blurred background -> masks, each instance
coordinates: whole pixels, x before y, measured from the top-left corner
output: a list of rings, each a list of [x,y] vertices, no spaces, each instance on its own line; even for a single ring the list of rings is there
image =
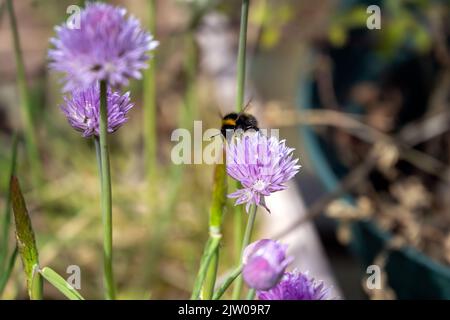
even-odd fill
[[[252,100],[249,112],[255,115],[263,128],[277,128],[298,156],[303,167],[290,191],[270,201],[276,209],[269,218],[264,211],[260,212],[258,236],[284,235],[289,227],[290,245],[302,244],[301,249],[291,251],[303,266],[309,267],[312,274],[332,282],[337,297],[344,299],[450,299],[450,3],[445,0],[323,0],[309,1],[287,0],[252,0],[249,11],[246,102]],[[221,116],[235,109],[236,64],[241,2],[236,0],[156,0],[154,12],[147,0],[106,1],[123,6],[148,29],[155,19],[155,38],[160,41],[153,64],[156,77],[157,170],[148,175],[146,147],[145,81],[132,81],[128,89],[135,106],[126,125],[110,137],[113,186],[115,269],[121,299],[181,299],[189,297],[207,233],[213,169],[211,165],[173,165],[169,156],[174,143],[170,139],[173,130],[182,126],[192,130],[194,119],[203,121],[203,129],[220,127]],[[98,176],[93,142],[83,138],[68,125],[59,107],[62,100],[60,76],[48,71],[47,49],[55,27],[68,19],[67,8],[72,4],[83,6],[84,1],[66,0],[21,0],[14,3],[30,98],[31,117],[41,165],[40,178],[34,178],[26,148],[20,143],[17,169],[37,237],[41,264],[47,265],[64,275],[68,265],[79,265],[82,272],[81,294],[86,298],[101,299],[101,223]],[[0,0],[0,209],[6,206],[13,132],[22,132],[25,125],[18,86],[12,34],[4,0]],[[27,298],[21,266],[18,260],[2,295],[5,299]],[[230,214],[226,216],[221,272],[226,272],[233,264],[233,225]],[[372,290],[367,287],[368,265],[380,266],[381,288]],[[367,11],[370,4],[380,7],[380,29],[368,29],[368,23],[376,11]],[[45,298],[59,299],[61,294],[49,286]],[[8,246],[13,247],[12,233]]]

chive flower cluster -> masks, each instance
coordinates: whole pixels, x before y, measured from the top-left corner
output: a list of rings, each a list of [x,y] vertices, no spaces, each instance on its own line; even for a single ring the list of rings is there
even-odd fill
[[[301,167],[297,165],[298,159],[294,159],[292,153],[295,149],[286,147],[285,140],[280,141],[275,137],[269,137],[259,132],[250,132],[235,137],[227,146],[226,154],[227,172],[231,177],[241,182],[242,188],[233,193],[229,194],[228,197],[237,199],[235,205],[246,204],[246,211],[248,212],[252,204],[264,207],[267,211],[271,212],[265,203],[265,197],[272,193],[286,189],[286,182],[294,177]]]
[[[108,110],[108,133],[115,131],[128,120],[127,113],[132,108],[129,93],[123,94],[112,89],[128,85],[130,79],[141,79],[141,70],[147,67],[147,60],[152,56],[148,53],[158,47],[158,42],[154,40],[152,35],[141,28],[138,20],[131,16],[126,17],[126,9],[103,3],[87,3],[86,8],[80,12],[80,28],[74,28],[64,24],[56,27],[56,36],[50,40],[53,47],[49,51],[48,56],[50,60],[49,66],[53,70],[64,74],[63,80],[64,84],[63,91],[69,93],[64,99],[61,109],[67,118],[70,125],[85,137],[99,134],[99,81],[105,81],[108,86],[107,100]]]
[[[267,291],[262,291],[258,292],[258,298],[261,300],[328,300],[329,298],[331,288],[325,286],[322,281],[318,281],[311,277],[307,272],[303,273],[298,270],[294,270],[293,272],[286,272],[279,283],[271,289]]]
[[[93,136],[99,136],[100,106],[100,90],[98,85],[94,85],[84,90],[74,90],[71,97],[64,97],[64,104],[60,107],[67,118],[70,125],[77,131],[82,132],[82,136],[86,138]],[[108,133],[113,133],[128,120],[127,115],[128,111],[134,106],[130,101],[130,96],[129,92],[122,95],[109,89],[107,91],[108,119]]]
[[[65,74],[64,80],[65,84],[64,91],[79,89],[85,89],[99,81],[106,80],[112,87],[124,86],[128,84],[130,78],[141,79],[141,74],[140,70],[147,67],[146,61],[150,58],[148,52],[156,48],[159,42],[153,40],[152,34],[141,29],[139,21],[133,17],[126,17],[126,9],[103,3],[87,3],[86,8],[80,13],[80,28],[74,28],[65,24],[55,27],[57,36],[49,41],[55,47],[49,51],[50,68]]]
[[[286,256],[286,252],[287,246],[269,239],[262,239],[251,244],[245,248],[243,255],[243,277],[247,284],[251,287],[258,290],[266,290],[270,289],[278,283],[281,278],[286,267],[292,262],[293,258]]]
[[[326,287],[323,282],[317,281],[307,273],[303,273],[298,270],[291,272],[284,271],[293,260],[293,258],[286,255],[287,246],[273,240],[267,239],[261,239],[247,246],[244,251],[243,258],[243,270],[242,272],[244,280],[250,288],[257,289],[259,300],[324,300],[328,299],[330,288]]]

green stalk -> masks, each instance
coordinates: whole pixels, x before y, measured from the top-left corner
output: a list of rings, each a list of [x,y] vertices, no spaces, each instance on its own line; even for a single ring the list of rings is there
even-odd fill
[[[247,300],[254,300],[256,294],[256,290],[252,288],[250,288],[247,295]]]
[[[219,242],[211,257],[203,255],[201,265],[192,296],[193,299],[197,299],[200,294],[196,292],[196,285],[200,286],[203,299],[212,299],[217,275],[219,256],[219,250],[218,246],[221,238],[221,227],[226,200],[227,186],[227,178],[225,165],[223,163],[215,165],[215,167],[212,202],[210,207],[209,232],[210,235],[205,249],[205,254],[209,249],[208,243],[213,243],[219,238]],[[196,80],[197,58],[197,53],[194,30],[195,24],[194,22],[187,31],[184,38],[187,55],[184,65],[187,80],[186,84],[185,107],[183,116],[189,123],[193,121],[196,115]]]
[[[6,5],[9,17],[13,40],[14,51],[17,70],[17,83],[22,107],[20,108],[22,120],[23,121],[26,146],[33,177],[35,184],[39,184],[41,180],[41,166],[36,138],[36,129],[35,129],[32,117],[32,107],[27,83],[23,56],[20,44],[20,40],[12,0],[6,0]]]
[[[252,205],[249,216],[241,248],[241,259],[242,261],[242,256],[245,249],[250,242],[251,236],[253,229],[256,216],[257,209],[257,205]],[[233,295],[233,300],[239,300],[241,296],[243,282],[243,278],[239,277],[234,288]]]
[[[233,227],[234,237],[233,241],[234,247],[234,251],[236,255],[236,263],[240,262],[241,252],[242,248],[241,247],[243,241],[245,221],[245,214],[244,209],[242,205],[234,206],[230,200],[229,202],[229,206],[232,207],[233,215]],[[234,181],[235,189],[241,188],[241,184],[237,181]]]
[[[176,212],[176,206],[177,202],[183,182],[184,170],[183,166],[173,164],[170,170],[169,177],[170,184],[167,191],[168,196],[162,207],[160,215],[156,219],[157,223],[154,227],[152,235],[149,244],[149,250],[148,261],[145,267],[145,273],[144,277],[151,285],[157,275],[157,263],[166,242],[165,240],[170,229],[170,225]]]
[[[186,58],[184,62],[184,71],[186,75],[186,83],[185,106],[185,116],[190,126],[196,115],[196,107],[197,103],[196,98],[196,80],[197,58],[197,52],[195,39],[194,30],[189,29],[184,36],[184,40],[186,49]]]
[[[214,237],[210,237],[206,243],[202,258],[201,257],[201,262],[200,267],[196,279],[194,283],[193,291],[191,296],[191,300],[195,300],[199,299],[202,287],[207,274],[208,268],[211,260],[213,256],[216,252],[220,243],[221,236]]]
[[[215,165],[214,178],[212,201],[210,209],[209,228],[210,238],[221,236],[221,230],[225,206],[227,201],[226,195],[227,193],[227,178],[225,160],[225,156],[224,153],[221,161]],[[219,258],[219,248],[214,255],[209,266],[203,292],[204,299],[212,299],[216,281]],[[225,147],[222,152],[225,153]]]
[[[101,154],[101,150],[99,137],[95,136],[94,137],[94,143],[96,152],[96,156],[98,169],[100,180],[100,184],[102,187],[102,167]]]
[[[156,120],[157,114],[156,91],[156,70],[155,72],[156,62],[154,58],[149,60],[149,66],[144,75],[143,87],[144,119],[144,135],[146,159],[146,165],[148,186],[150,187],[154,184],[156,173],[158,172],[157,165],[157,127]],[[156,18],[155,9],[156,5],[155,0],[148,0],[149,26],[150,32],[155,36],[156,28]]]
[[[249,0],[242,0],[241,15],[240,27],[239,44],[238,55],[237,68],[237,87],[236,104],[236,108],[237,112],[241,112],[243,108],[244,102],[245,89],[246,69],[246,52],[247,32],[248,18],[249,4]]]
[[[2,224],[2,229],[1,236],[2,238],[0,244],[0,272],[1,274],[4,270],[7,256],[8,252],[8,246],[9,234],[11,219],[11,189],[8,187],[7,189],[6,202]],[[17,154],[18,141],[18,137],[15,135],[13,139],[12,152],[9,175],[8,178],[8,185],[9,187],[9,182],[12,176],[15,175],[16,170]]]
[[[246,228],[242,245],[242,254],[245,249],[245,248],[250,242],[253,229],[257,211],[257,206],[254,204],[253,204],[250,209],[250,211]]]
[[[216,292],[214,295],[214,300],[218,300],[222,297],[225,292],[237,277],[241,274],[242,270],[242,266],[240,266],[234,270],[225,280],[221,286]]]
[[[215,286],[218,268],[219,262],[219,248],[218,248],[213,255],[209,264],[204,284],[202,291],[202,294],[203,300],[211,300],[213,297]]]
[[[216,280],[219,256],[219,250],[218,246],[221,238],[221,227],[223,219],[224,208],[227,200],[226,196],[227,192],[227,181],[226,166],[223,160],[215,165],[212,199],[209,215],[209,237],[200,264],[200,268],[194,287],[191,299],[198,299],[197,287],[200,286],[200,289],[203,289],[202,296],[203,299],[212,299]],[[212,248],[211,247],[217,240],[217,246]],[[211,257],[207,254],[212,250]]]
[[[212,199],[209,215],[209,232],[212,237],[220,235],[221,231],[221,227],[223,219],[223,213],[227,198],[226,199],[227,189],[227,179],[226,166],[223,160],[222,163],[217,163],[215,166]]]
[[[172,165],[170,169],[169,178],[170,183],[167,200],[164,204],[160,215],[157,219],[158,223],[155,227],[154,235],[150,242],[151,246],[148,265],[146,269],[146,278],[149,277],[151,283],[155,274],[155,267],[163,245],[169,227],[175,213],[175,207],[183,181],[184,171],[184,167],[179,165]],[[186,89],[184,95],[184,101],[181,116],[178,122],[180,127],[191,129],[195,115],[196,95],[196,58],[195,41],[192,30],[188,30],[184,38],[187,52],[184,64],[184,71],[186,75]],[[149,182],[153,184],[152,176],[149,176]]]
[[[5,265],[6,268],[2,273],[0,277],[0,298],[2,294],[10,277],[16,261],[17,260],[18,250],[17,246],[16,246],[6,266]]]
[[[246,67],[246,53],[247,33],[249,6],[249,0],[242,0],[240,28],[239,43],[237,67],[237,83],[236,106],[236,111],[239,112],[243,111],[245,91]],[[240,261],[241,255],[243,238],[242,234],[244,229],[243,209],[242,206],[237,206],[234,211],[234,241],[235,251],[238,255],[237,260]],[[242,284],[238,282],[235,291],[240,293]],[[236,188],[240,188],[240,183],[236,181]]]
[[[112,198],[111,181],[110,168],[109,153],[107,139],[108,118],[107,117],[107,84],[104,80],[100,82],[100,146],[101,180],[101,204],[103,225],[104,231],[103,238],[104,278],[105,295],[107,299],[112,300],[116,299],[112,262],[112,212]]]

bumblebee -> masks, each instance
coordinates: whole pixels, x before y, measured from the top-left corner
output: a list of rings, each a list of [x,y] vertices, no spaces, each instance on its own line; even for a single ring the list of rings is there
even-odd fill
[[[244,112],[238,113],[233,113],[228,114],[223,117],[222,121],[221,132],[226,139],[227,131],[233,130],[232,131],[240,130],[244,131],[251,130],[259,131],[257,119],[252,115]]]

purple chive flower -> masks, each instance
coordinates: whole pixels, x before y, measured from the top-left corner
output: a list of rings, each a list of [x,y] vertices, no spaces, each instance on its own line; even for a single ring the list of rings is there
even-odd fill
[[[285,273],[280,282],[273,288],[267,291],[258,291],[258,298],[261,300],[328,300],[330,288],[325,287],[323,281],[317,281],[308,275],[308,273],[302,273],[297,270],[290,272]]]
[[[67,118],[70,125],[78,131],[82,132],[83,137],[89,137],[93,135],[99,136],[100,104],[100,92],[99,85],[97,84],[84,90],[73,91],[71,96],[64,97],[64,104],[60,107]],[[108,133],[114,132],[123,124],[128,120],[127,113],[134,106],[130,102],[130,96],[129,92],[122,95],[108,88],[107,93],[108,119]]]
[[[293,257],[287,257],[286,252],[287,246],[273,240],[267,239],[262,239],[251,244],[246,247],[243,254],[243,278],[249,287],[259,290],[268,290],[275,286],[282,277],[286,267],[293,261]]]
[[[243,188],[227,196],[231,198],[237,198],[235,205],[246,203],[246,211],[248,212],[251,204],[260,205],[270,212],[265,203],[264,198],[274,192],[286,189],[285,183],[292,178],[299,170],[301,166],[297,165],[298,159],[293,159],[292,153],[294,149],[286,147],[285,140],[280,141],[274,137],[268,137],[259,132],[255,132],[250,134],[245,134],[237,137],[228,144],[226,153],[227,161],[227,173],[242,184]]]
[[[85,9],[81,11],[79,29],[64,24],[55,28],[57,36],[49,41],[54,45],[54,49],[49,50],[50,68],[65,73],[65,82],[64,91],[88,87],[101,80],[106,80],[108,84],[114,87],[128,84],[128,78],[141,78],[140,70],[147,67],[146,61],[150,58],[147,52],[156,48],[158,44],[151,34],[142,30],[138,20],[133,17],[126,18],[126,9],[102,3],[88,3]]]

